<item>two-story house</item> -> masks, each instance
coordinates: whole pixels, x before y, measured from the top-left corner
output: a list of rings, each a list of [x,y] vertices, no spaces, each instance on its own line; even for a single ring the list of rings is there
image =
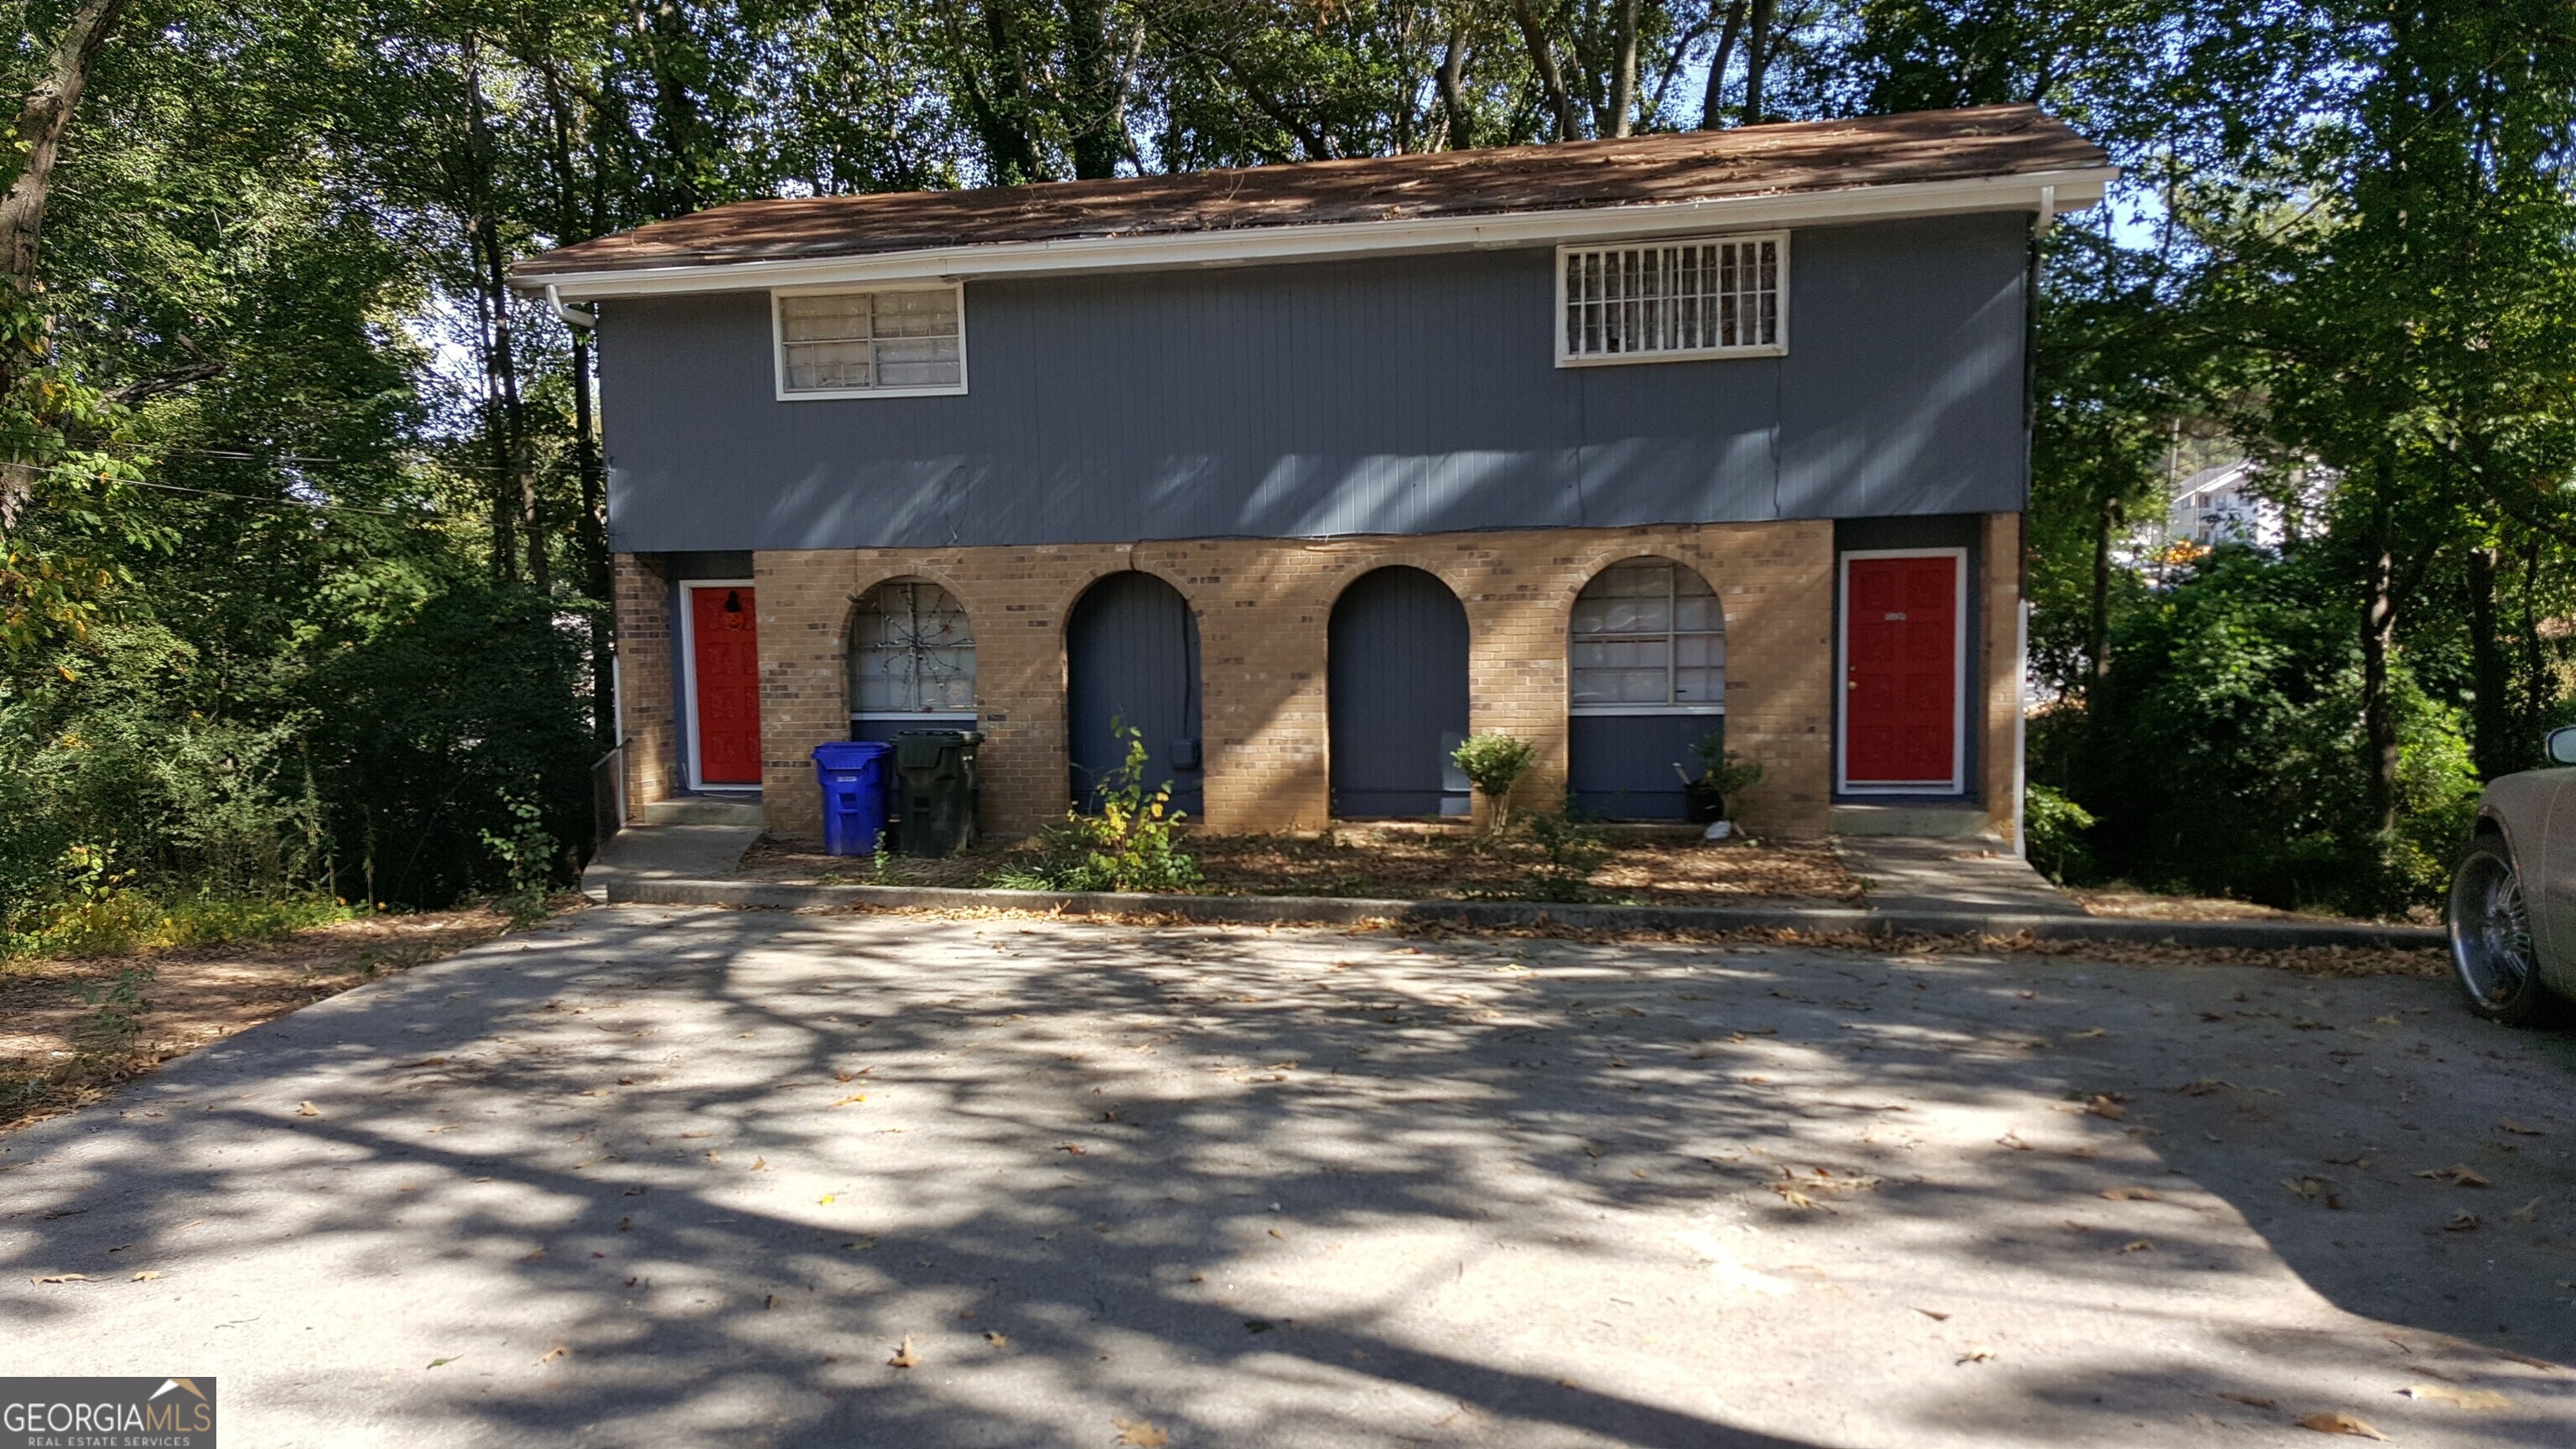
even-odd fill
[[[1008,836],[1047,824],[1120,754],[1112,719],[1142,730],[1153,769],[1212,830],[1257,831],[1468,809],[1446,752],[1469,732],[1506,731],[1540,746],[1524,799],[1621,819],[1680,816],[1679,763],[1710,733],[1767,768],[1740,812],[1755,829],[2010,832],[2017,808],[2033,238],[2057,214],[2096,203],[2112,174],[2100,150],[2034,108],[1998,108],[994,189],[746,202],[547,252],[514,277],[597,324],[630,804],[690,793],[756,792],[775,833],[813,835],[819,807],[807,751],[818,742],[949,723],[981,729],[985,828]]]

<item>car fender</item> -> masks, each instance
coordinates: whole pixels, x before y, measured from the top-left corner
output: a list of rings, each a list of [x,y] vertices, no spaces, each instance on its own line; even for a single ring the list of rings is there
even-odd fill
[[[2479,824],[2502,833],[2522,884],[2526,908],[2531,913],[2535,952],[2543,982],[2564,993],[2576,987],[2576,961],[2569,960],[2564,946],[2571,934],[2550,916],[2564,905],[2550,901],[2547,888],[2547,842],[2551,809],[2561,788],[2576,778],[2576,769],[2547,769],[2521,772],[2496,778],[2485,787],[2478,810]],[[2576,842],[2565,842],[2561,849],[2576,847]]]

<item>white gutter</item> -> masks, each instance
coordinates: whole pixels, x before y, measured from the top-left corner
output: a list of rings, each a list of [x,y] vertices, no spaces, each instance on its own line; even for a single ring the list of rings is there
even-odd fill
[[[544,295],[550,307],[567,325],[580,330],[594,330],[597,324],[596,313],[569,306],[562,300],[558,286],[549,284],[544,287]]]
[[[544,289],[553,305],[577,299],[1150,268],[1167,268],[1540,245],[1729,229],[1991,211],[2035,211],[2042,226],[2057,212],[2082,209],[2097,202],[2118,168],[2099,167],[1962,180],[1859,186],[1833,191],[1726,197],[1687,202],[1483,215],[949,246],[864,255],[609,269],[531,277],[517,285]]]

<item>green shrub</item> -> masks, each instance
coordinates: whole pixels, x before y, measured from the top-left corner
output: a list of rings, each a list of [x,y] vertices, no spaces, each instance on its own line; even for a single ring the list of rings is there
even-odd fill
[[[1535,760],[1535,745],[1507,734],[1490,733],[1468,736],[1453,752],[1451,760],[1489,804],[1488,829],[1498,834],[1508,825],[1510,791]]]
[[[1539,887],[1535,894],[1550,900],[1580,900],[1590,898],[1589,877],[1612,853],[1601,832],[1560,813],[1530,815],[1525,828],[1547,858],[1539,873]]]
[[[2041,872],[2059,883],[2090,874],[2091,854],[2084,835],[2097,823],[2094,816],[2061,792],[2046,785],[2034,784],[2027,786],[2022,823],[2025,857]]]
[[[1113,719],[1112,734],[1127,741],[1124,761],[1100,780],[1097,814],[1069,813],[1066,823],[1049,842],[1050,859],[1034,865],[1009,867],[992,873],[987,882],[1000,889],[1139,892],[1185,890],[1202,880],[1196,861],[1179,847],[1179,831],[1186,813],[1171,807],[1171,780],[1149,790],[1144,781],[1149,756],[1140,731]]]
[[[1715,731],[1703,736],[1693,744],[1692,749],[1700,760],[1702,771],[1698,781],[1688,782],[1713,793],[1721,799],[1731,801],[1764,778],[1764,768],[1759,762],[1725,748],[1723,731]]]
[[[481,839],[501,864],[506,886],[494,902],[517,926],[543,919],[554,869],[555,839],[543,826],[543,812],[531,797],[516,791],[501,791],[502,808],[514,823],[506,833],[483,830]]]

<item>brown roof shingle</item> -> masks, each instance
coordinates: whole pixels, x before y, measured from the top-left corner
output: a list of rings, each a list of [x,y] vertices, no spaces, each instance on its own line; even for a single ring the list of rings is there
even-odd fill
[[[1996,106],[1557,144],[1431,153],[965,190],[750,201],[723,206],[556,249],[517,264],[514,279],[537,285],[574,273],[889,253],[953,246],[1644,205],[2087,168],[2108,164],[2103,150],[2033,106]]]

